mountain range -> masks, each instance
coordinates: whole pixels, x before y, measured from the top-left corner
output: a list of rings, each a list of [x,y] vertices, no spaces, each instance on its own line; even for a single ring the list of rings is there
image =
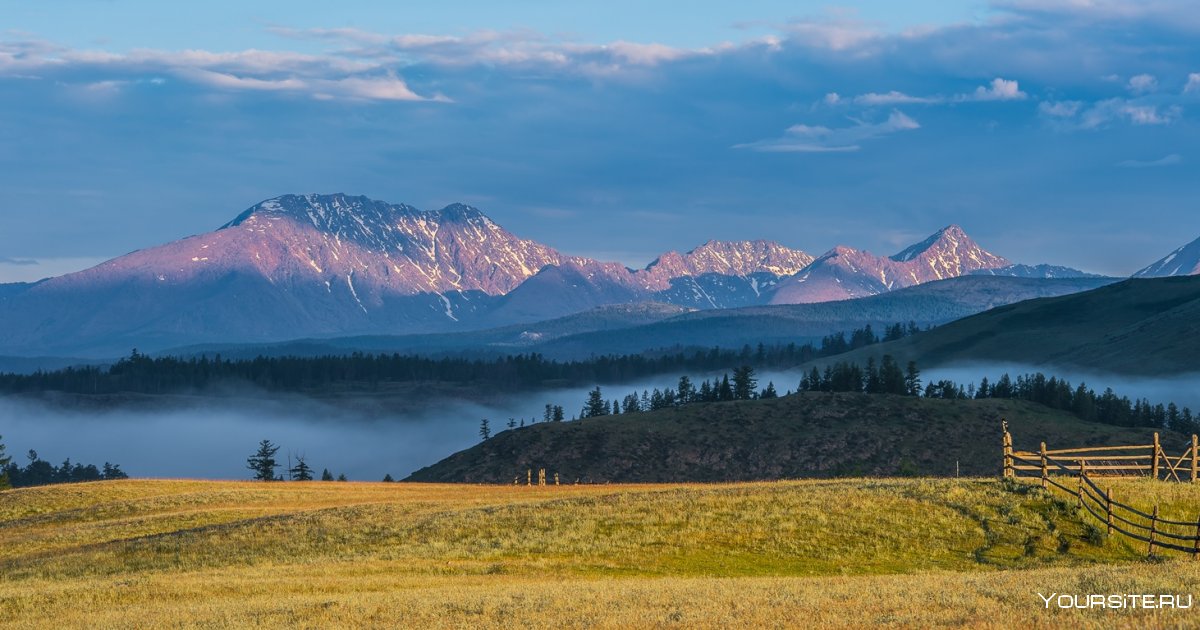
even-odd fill
[[[456,332],[553,319],[611,304],[660,303],[701,310],[756,306],[803,304],[862,298],[939,280],[981,274],[1040,279],[1086,277],[1090,274],[1063,267],[1019,265],[985,250],[954,224],[888,258],[840,245],[818,257],[769,241],[710,241],[688,252],[667,252],[642,269],[563,254],[549,246],[511,234],[475,208],[457,203],[435,211],[340,194],[283,195],[254,205],[217,230],[122,256],[86,270],[30,284],[0,285],[0,353],[16,355],[75,354],[83,357],[122,354],[132,347],[153,350],[189,344],[232,342],[270,342],[309,337]],[[1200,252],[1199,246],[1173,255],[1177,265]]]

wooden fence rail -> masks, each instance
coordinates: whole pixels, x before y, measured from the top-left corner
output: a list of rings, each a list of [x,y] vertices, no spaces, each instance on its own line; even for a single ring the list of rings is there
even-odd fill
[[[1180,482],[1179,472],[1184,471],[1190,483],[1197,483],[1198,436],[1192,435],[1192,446],[1174,461],[1163,452],[1157,432],[1151,445],[1090,447],[1050,450],[1042,442],[1038,452],[1013,451],[1012,438],[1004,422],[1004,478],[1039,480],[1042,488],[1055,488],[1076,497],[1079,506],[1105,526],[1109,535],[1115,531],[1132,539],[1147,543],[1148,555],[1154,556],[1156,549],[1170,549],[1192,554],[1193,559],[1200,560],[1200,516],[1194,521],[1180,521],[1160,518],[1158,504],[1149,513],[1115,500],[1111,488],[1103,489],[1096,483],[1096,479],[1144,477]],[[1146,454],[1108,454],[1113,452],[1149,450]],[[1039,475],[1021,475],[1022,471],[1037,471]],[[1172,529],[1187,528],[1189,535]],[[1068,479],[1074,479],[1075,483],[1062,483]],[[1135,461],[1148,463],[1121,463]]]

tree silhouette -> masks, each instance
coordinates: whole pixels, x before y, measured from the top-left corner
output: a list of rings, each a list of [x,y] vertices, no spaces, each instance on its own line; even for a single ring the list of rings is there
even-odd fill
[[[278,463],[274,457],[279,448],[269,440],[265,439],[261,441],[256,453],[247,459],[247,468],[254,472],[254,479],[261,481],[272,481],[276,479],[274,470],[278,467]]]
[[[11,485],[6,468],[11,461],[11,457],[5,455],[5,446],[2,441],[2,436],[0,436],[0,489],[6,489],[12,486]]]
[[[307,464],[303,455],[298,455],[296,465],[288,470],[291,480],[296,481],[313,481],[313,472],[310,466]]]
[[[490,425],[488,419],[485,418],[481,420],[479,434],[482,440],[486,440],[490,438],[491,434]]]

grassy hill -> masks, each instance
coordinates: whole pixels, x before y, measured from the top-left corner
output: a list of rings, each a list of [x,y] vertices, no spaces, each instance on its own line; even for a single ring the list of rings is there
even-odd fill
[[[1034,592],[1190,593],[1200,586],[1200,564],[1187,560],[1143,561],[1144,545],[1117,539],[1082,521],[1069,501],[1031,487],[986,479],[858,479],[716,485],[595,485],[531,487],[411,484],[219,482],[136,480],[0,491],[0,627],[573,627],[986,627],[1111,626],[1189,623],[1186,611],[1044,611]],[[1116,492],[1135,505],[1161,504],[1164,517],[1194,520],[1200,487],[1123,481]]]
[[[917,361],[924,367],[962,362],[996,361],[1053,366],[1073,366],[1114,373],[1141,375],[1158,375],[1200,371],[1200,276],[1128,280],[1075,295],[1031,300],[997,308],[941,326],[920,335],[864,349],[836,359],[865,362],[866,357],[887,354]]]
[[[541,423],[506,431],[411,475],[410,481],[504,483],[543,467],[567,482],[699,482],[876,475],[956,475],[956,461],[963,476],[998,474],[1001,463],[1001,418],[1008,418],[1018,448],[1035,449],[1041,439],[1053,445],[1149,444],[1151,431],[1084,422],[1069,414],[1024,401],[995,399],[958,401],[884,395],[805,392],[775,399],[689,405],[677,408],[559,423]],[[1182,445],[1182,436],[1163,434],[1172,449]]]

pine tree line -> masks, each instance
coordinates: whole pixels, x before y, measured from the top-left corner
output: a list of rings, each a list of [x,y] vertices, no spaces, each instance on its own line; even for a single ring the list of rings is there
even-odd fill
[[[23,467],[13,462],[11,457],[4,454],[4,446],[0,442],[0,489],[39,486],[57,484],[123,479],[129,476],[118,465],[105,462],[100,468],[93,464],[72,463],[69,457],[57,467],[42,458],[33,449],[27,452],[28,463]]]
[[[157,394],[202,390],[223,383],[247,383],[271,391],[302,391],[337,384],[352,384],[369,391],[383,383],[434,382],[489,385],[515,390],[594,382],[618,382],[678,371],[709,371],[747,363],[762,368],[791,367],[802,363],[917,332],[915,323],[889,325],[882,340],[869,325],[851,332],[828,335],[820,343],[746,346],[738,350],[715,348],[703,350],[601,356],[572,361],[549,360],[539,353],[519,354],[490,359],[434,358],[416,355],[352,353],[348,355],[312,357],[261,357],[241,361],[205,356],[186,359],[171,357],[151,357],[135,350],[109,367],[86,366],[24,374],[0,374],[0,392],[9,393],[56,391],[79,394],[111,394],[123,392]]]
[[[884,355],[878,369],[870,359],[865,369],[853,363],[840,362],[819,371],[815,368],[803,377],[798,388],[802,391],[885,393],[943,399],[1017,399],[1038,403],[1054,409],[1067,411],[1086,421],[1129,427],[1150,427],[1177,431],[1185,434],[1200,433],[1200,419],[1187,407],[1181,408],[1174,403],[1152,404],[1147,398],[1135,399],[1118,395],[1109,387],[1099,394],[1082,382],[1074,387],[1068,380],[1039,373],[1020,375],[1014,379],[1006,373],[993,383],[985,376],[977,386],[973,383],[966,386],[944,379],[923,386],[916,364],[910,361],[903,371],[892,357]]]

